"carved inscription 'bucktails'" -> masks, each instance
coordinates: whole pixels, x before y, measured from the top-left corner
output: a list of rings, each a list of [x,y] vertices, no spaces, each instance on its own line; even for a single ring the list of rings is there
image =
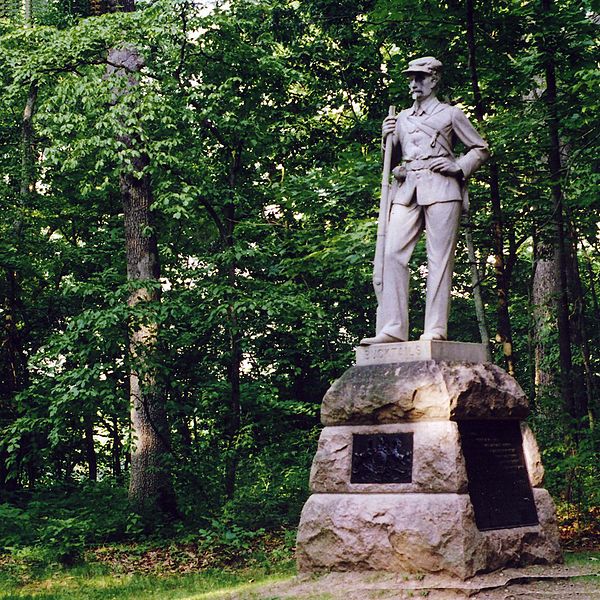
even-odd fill
[[[398,362],[402,363],[427,360],[441,360],[480,363],[486,362],[487,357],[485,347],[480,344],[428,340],[419,341],[368,345],[359,346],[356,350],[356,365],[364,365],[381,364]]]
[[[374,346],[366,347],[363,355],[366,362],[379,362],[383,359],[388,359],[391,361],[405,361],[408,359],[412,359],[417,360],[421,358],[423,349],[420,345],[414,346],[404,345],[386,346]]]

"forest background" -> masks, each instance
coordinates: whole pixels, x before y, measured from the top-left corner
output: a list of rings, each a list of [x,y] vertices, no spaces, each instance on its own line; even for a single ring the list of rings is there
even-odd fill
[[[381,168],[380,125],[391,103],[402,108],[410,103],[402,70],[409,59],[432,54],[445,63],[442,97],[461,106],[489,141],[494,157],[470,182],[471,207],[458,247],[450,339],[488,343],[493,360],[516,377],[532,402],[531,423],[542,449],[547,483],[567,527],[584,530],[599,510],[598,434],[600,345],[598,193],[600,73],[598,69],[598,8],[593,1],[463,0],[237,0],[205,6],[188,0],[126,1],[2,0],[0,26],[0,543],[9,554],[38,558],[45,552],[64,562],[76,561],[89,546],[158,536],[243,552],[257,536],[285,530],[289,545],[308,491],[308,474],[319,431],[319,404],[326,389],[353,361],[353,346],[374,329],[375,301],[371,280]],[[412,270],[413,338],[423,320],[424,271]],[[417,263],[426,260],[422,242],[414,252]]]

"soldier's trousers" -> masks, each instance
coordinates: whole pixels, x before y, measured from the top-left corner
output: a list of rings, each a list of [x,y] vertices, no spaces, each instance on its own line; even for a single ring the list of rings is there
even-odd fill
[[[416,244],[422,232],[426,229],[426,244],[428,264],[425,320],[424,333],[438,335],[446,338],[455,250],[462,206],[460,201],[451,201],[422,206],[414,202],[408,206],[397,204],[392,206],[386,237],[383,273],[383,290],[377,312],[377,333],[385,333],[405,341],[408,340],[409,327],[408,308],[409,286],[409,262]]]

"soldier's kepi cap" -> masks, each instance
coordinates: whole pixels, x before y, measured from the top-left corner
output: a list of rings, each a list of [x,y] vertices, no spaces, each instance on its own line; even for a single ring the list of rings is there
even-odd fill
[[[408,68],[401,72],[407,75],[417,73],[423,73],[431,75],[440,71],[442,66],[442,63],[434,57],[429,56],[412,60],[408,64]]]

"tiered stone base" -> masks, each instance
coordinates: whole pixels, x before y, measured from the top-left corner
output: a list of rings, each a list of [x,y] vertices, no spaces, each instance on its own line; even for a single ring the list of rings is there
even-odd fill
[[[445,573],[464,579],[479,573],[510,566],[524,566],[528,564],[561,562],[561,553],[558,544],[558,533],[552,500],[545,489],[535,489],[534,494],[540,524],[536,526],[482,531],[477,530],[472,506],[468,494],[312,494],[303,510],[298,540],[298,566],[301,571],[354,571],[377,570],[407,573]]]
[[[529,428],[521,422],[524,460],[533,494],[538,524],[480,531],[477,524],[459,428],[462,420],[494,421],[502,427],[521,421],[528,413],[527,400],[515,380],[494,365],[430,360],[383,364],[356,366],[350,369],[336,382],[325,396],[322,407],[323,430],[311,472],[312,495],[304,507],[298,532],[297,553],[299,570],[312,572],[380,570],[407,573],[445,573],[464,579],[479,573],[504,567],[561,562],[554,505],[547,491],[542,488],[543,470],[535,439]],[[405,483],[355,483],[353,477],[352,459],[353,435],[405,434],[411,435],[413,447],[409,481]]]

